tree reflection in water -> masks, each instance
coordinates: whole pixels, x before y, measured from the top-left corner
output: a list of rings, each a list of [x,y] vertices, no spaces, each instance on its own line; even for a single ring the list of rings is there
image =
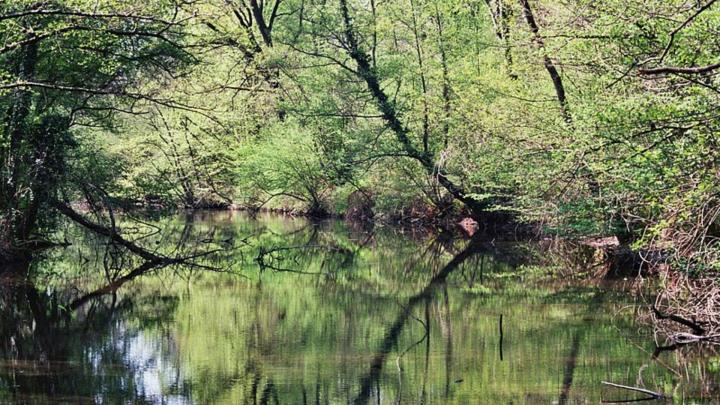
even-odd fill
[[[158,248],[186,252],[233,242],[232,253],[210,258],[204,263],[243,275],[210,273],[198,267],[143,268],[136,261],[109,280],[102,268],[91,265],[104,246],[78,242],[58,257],[33,264],[32,277],[19,282],[7,276],[0,285],[0,403],[100,402],[296,404],[353,403],[570,403],[628,398],[627,393],[602,391],[602,379],[636,386],[639,372],[645,387],[708,400],[716,393],[717,372],[706,359],[664,352],[664,358],[652,360],[653,341],[633,324],[631,313],[617,311],[633,303],[603,286],[574,286],[569,282],[546,285],[521,279],[530,278],[534,257],[526,246],[484,240],[479,236],[470,241],[425,236],[414,239],[385,230],[353,231],[334,221],[318,224],[272,217],[253,220],[222,215],[178,218],[159,223]],[[503,313],[503,361],[499,360],[498,318]],[[266,262],[274,265],[260,270],[255,258],[275,249]],[[106,287],[123,279],[117,289]]]

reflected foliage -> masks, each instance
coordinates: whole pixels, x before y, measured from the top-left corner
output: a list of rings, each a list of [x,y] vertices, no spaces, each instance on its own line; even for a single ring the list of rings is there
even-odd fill
[[[251,219],[237,213],[222,212],[172,217],[151,222],[159,231],[151,236],[159,251],[197,248],[192,245],[231,245],[226,254],[207,259],[229,272],[213,272],[177,266],[151,270],[131,280],[112,293],[83,298],[109,282],[103,264],[104,247],[79,234],[71,234],[73,245],[29,270],[35,283],[4,280],[0,286],[0,400],[28,403],[72,402],[209,403],[247,404],[350,403],[580,403],[631,399],[633,394],[599,385],[604,380],[664,392],[682,403],[710,403],[717,394],[717,354],[679,351],[652,356],[654,346],[650,334],[633,322],[633,301],[609,284],[544,283],[542,271],[530,271],[543,263],[543,255],[532,246],[478,238],[468,241],[428,235],[410,235],[383,228],[367,231],[350,230],[337,221],[318,223],[272,216]],[[503,315],[501,342],[498,321]]]

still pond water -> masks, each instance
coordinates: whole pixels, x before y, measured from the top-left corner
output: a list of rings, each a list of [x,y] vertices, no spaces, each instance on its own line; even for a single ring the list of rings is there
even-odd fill
[[[720,357],[688,349],[654,355],[653,333],[636,320],[641,301],[624,292],[631,282],[584,281],[566,277],[547,278],[547,272],[560,273],[573,262],[528,244],[478,238],[473,241],[383,228],[371,230],[352,229],[337,220],[314,225],[305,220],[266,215],[253,219],[233,212],[208,212],[140,222],[128,227],[142,243],[168,255],[217,250],[198,262],[208,268],[177,266],[126,275],[139,264],[77,230],[67,229],[72,246],[54,251],[31,268],[32,281],[3,280],[0,286],[0,403],[317,404],[592,404],[641,398],[645,395],[600,384],[607,381],[666,393],[671,398],[643,403],[717,403]],[[114,294],[104,286],[113,281],[118,288]]]

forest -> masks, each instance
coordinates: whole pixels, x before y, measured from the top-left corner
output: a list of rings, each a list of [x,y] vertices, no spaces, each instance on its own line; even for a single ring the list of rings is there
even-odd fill
[[[149,216],[162,222],[181,214],[239,212],[251,218],[273,214],[315,223],[343,220],[350,227],[398,228],[538,242],[585,254],[589,262],[572,276],[587,281],[601,271],[627,280],[643,291],[645,320],[674,345],[720,343],[720,3],[709,0],[1,0],[0,9],[0,272],[37,280],[57,250],[71,249],[78,234],[101,239],[117,271],[111,278],[104,263],[108,285],[95,295],[109,294],[148,269],[186,266],[195,270],[216,270],[218,248],[164,249],[135,234]],[[283,270],[296,244],[271,237],[268,245],[245,243],[262,269]],[[441,299],[433,287],[441,281],[432,278],[417,303]],[[550,277],[565,278],[569,267],[553,263]],[[354,250],[333,245],[332,255]],[[194,236],[175,227],[183,242]],[[360,398],[371,396],[363,379]],[[304,246],[319,249],[314,238]],[[76,273],[59,276],[68,283]]]

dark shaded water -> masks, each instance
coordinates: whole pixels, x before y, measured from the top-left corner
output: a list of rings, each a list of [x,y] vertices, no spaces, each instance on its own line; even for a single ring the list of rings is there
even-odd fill
[[[547,273],[563,269],[530,245],[483,240],[469,241],[399,233],[389,229],[351,230],[338,221],[314,225],[304,220],[269,216],[253,220],[235,213],[218,212],[156,220],[157,229],[137,224],[137,238],[164,253],[218,249],[219,253],[201,262],[227,273],[180,266],[155,270],[124,283],[115,294],[87,294],[126,274],[138,264],[76,230],[71,237],[73,246],[55,252],[32,267],[32,282],[4,281],[0,286],[0,403],[333,404],[356,403],[389,404],[476,404],[595,403],[638,398],[642,395],[601,385],[602,380],[665,392],[673,403],[714,403],[720,371],[720,357],[687,350],[663,353],[653,360],[654,337],[633,319],[640,307],[616,285],[559,278],[548,280]],[[255,259],[264,253],[261,267]]]

